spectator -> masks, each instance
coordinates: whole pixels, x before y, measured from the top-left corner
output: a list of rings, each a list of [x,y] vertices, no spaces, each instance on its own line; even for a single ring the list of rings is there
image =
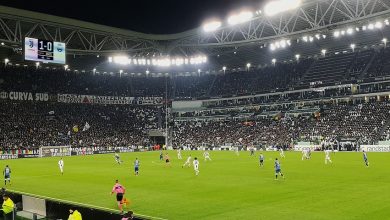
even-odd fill
[[[68,220],[82,220],[82,216],[80,212],[74,208],[70,208],[72,209],[69,209],[69,214],[70,212]]]

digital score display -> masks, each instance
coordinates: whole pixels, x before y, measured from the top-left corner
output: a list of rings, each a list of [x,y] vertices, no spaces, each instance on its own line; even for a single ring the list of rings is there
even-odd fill
[[[65,64],[66,60],[66,47],[65,43],[39,39],[33,38],[25,37],[25,60],[36,61],[46,63],[50,63]]]

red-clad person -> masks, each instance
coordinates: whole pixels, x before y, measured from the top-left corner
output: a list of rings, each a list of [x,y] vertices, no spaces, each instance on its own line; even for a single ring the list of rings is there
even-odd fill
[[[125,197],[123,197],[125,193],[125,188],[120,184],[118,180],[116,180],[115,186],[114,184],[111,194],[111,195],[115,193],[116,193],[116,198],[118,205],[119,210],[120,210],[122,214],[123,212],[123,198]]]

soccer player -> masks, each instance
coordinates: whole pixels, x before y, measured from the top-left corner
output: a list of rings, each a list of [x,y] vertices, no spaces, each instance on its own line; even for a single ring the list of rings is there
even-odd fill
[[[177,151],[177,155],[178,159],[182,160],[180,159],[182,159],[181,151],[180,147]]]
[[[236,155],[239,156],[239,147],[236,147],[235,150]]]
[[[168,153],[166,153],[165,156],[165,161],[167,165],[170,165],[170,159]]]
[[[185,165],[186,166],[190,167],[191,165],[191,158],[192,160],[191,156],[190,154],[186,161],[182,166],[182,169]]]
[[[5,185],[7,185],[6,181],[7,182],[8,179],[8,183],[11,185],[10,179],[11,171],[10,167],[7,165],[6,165],[5,169],[3,171]]]
[[[367,154],[363,149],[363,157],[366,167],[369,167],[368,156],[367,158]]]
[[[284,152],[282,147],[281,149],[280,147],[280,156],[281,158],[285,158]]]
[[[164,152],[160,151],[160,156],[159,157],[160,161],[163,160],[163,153]]]
[[[120,184],[118,180],[116,180],[116,182],[111,192],[111,196],[114,193],[116,193],[116,198],[118,205],[119,210],[120,210],[122,214],[123,212],[123,197],[125,193],[125,188]]]
[[[278,180],[278,175],[280,174],[283,178],[284,180],[284,176],[282,172],[281,171],[281,166],[277,158],[275,160],[275,166],[274,164],[275,170],[275,180]]]
[[[64,166],[64,162],[62,157],[58,162],[59,168],[62,175],[63,175]]]
[[[302,152],[302,160],[307,159],[308,159],[308,151],[305,149],[303,149]]]
[[[308,159],[311,159],[311,148],[309,148],[308,151]]]
[[[330,150],[325,150],[325,164],[327,164],[327,162],[333,163],[332,162],[330,158]]]
[[[253,156],[254,154],[254,147],[251,147],[250,150],[250,156]]]
[[[115,153],[115,156],[114,156],[117,163],[119,164],[123,163],[122,162],[118,153]]]
[[[135,175],[138,176],[139,174],[139,169],[140,163],[137,157],[136,160],[134,162],[134,167]]]
[[[261,153],[259,157],[260,167],[263,167],[264,165],[264,155]]]
[[[199,160],[198,162],[197,157],[195,157],[193,163],[195,174],[198,175],[199,173]]]
[[[203,155],[204,155],[205,162],[206,161],[208,160],[211,161],[210,155],[208,151],[206,150]]]

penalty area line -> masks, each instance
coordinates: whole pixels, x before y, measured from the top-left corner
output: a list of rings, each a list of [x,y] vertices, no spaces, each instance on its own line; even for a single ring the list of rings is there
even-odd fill
[[[69,204],[73,204],[88,208],[91,208],[101,210],[109,211],[113,213],[119,214],[121,213],[117,210],[104,207],[97,206],[89,204],[82,203],[66,200],[56,198],[45,196],[29,193],[15,190],[9,189],[7,189],[7,191],[17,193],[24,195],[30,196],[42,199],[47,199],[55,201]],[[136,213],[134,213],[135,216],[144,217],[149,219],[162,220],[168,220],[163,218],[150,216]]]

